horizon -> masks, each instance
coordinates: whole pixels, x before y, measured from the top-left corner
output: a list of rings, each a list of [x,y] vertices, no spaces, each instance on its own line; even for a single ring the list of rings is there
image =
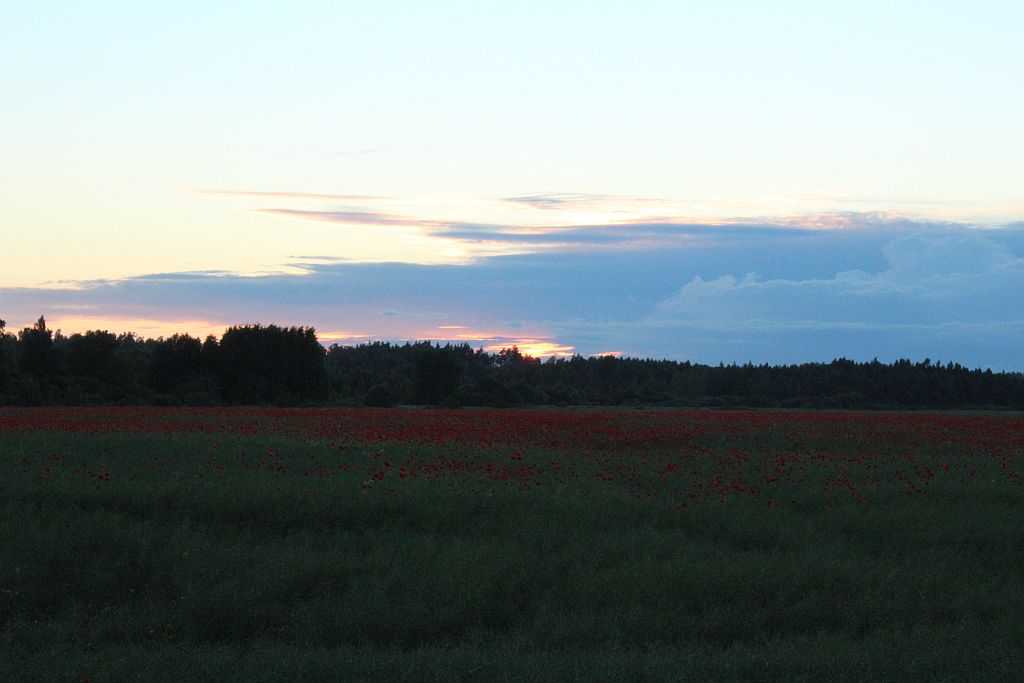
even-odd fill
[[[410,339],[382,339],[360,340],[353,343],[340,343],[333,341],[328,345],[314,327],[305,325],[286,326],[256,322],[232,325],[233,328],[274,327],[283,328],[292,327],[313,332],[318,344],[328,352],[335,348],[352,349],[375,344],[386,344],[394,346],[413,346],[426,343],[436,348],[463,347],[495,356],[507,351],[517,351],[525,358],[547,362],[557,360],[613,358],[628,361],[690,363],[694,366],[724,367],[784,367],[806,365],[827,365],[844,362],[860,364],[880,363],[884,365],[893,365],[903,362],[940,368],[956,367],[973,372],[988,371],[1004,374],[1021,375],[1024,371],[1001,370],[963,364],[954,359],[908,358],[899,358],[886,362],[874,357],[870,360],[860,361],[843,357],[837,357],[824,361],[806,361],[799,363],[770,363],[736,362],[702,363],[688,359],[681,359],[635,356],[616,351],[600,353],[584,354],[574,351],[570,353],[560,352],[544,353],[551,350],[542,342],[522,346],[514,343],[510,345],[474,346],[465,340],[424,338]],[[181,333],[174,333],[168,336],[148,337],[129,330],[114,332],[110,330],[90,330],[66,333],[60,328],[52,329],[47,322],[46,328],[56,337],[61,337],[66,340],[75,335],[95,332],[108,333],[116,336],[129,335],[142,342],[161,342],[178,335],[189,336],[200,341],[211,337],[219,342],[227,328],[219,335],[212,332],[204,337]],[[4,332],[17,336],[17,331],[8,327]]]
[[[494,351],[514,346],[535,357],[620,355],[708,364],[786,364],[937,359],[995,371],[1024,372],[1024,193],[1019,161],[1024,155],[1024,91],[1012,87],[1024,65],[1015,30],[1024,18],[1024,7],[1012,2],[864,3],[851,7],[737,1],[725,3],[612,3],[597,9],[564,2],[514,8],[488,3],[342,5],[312,1],[287,9],[185,2],[163,11],[120,2],[11,8],[0,31],[0,83],[11,102],[0,113],[8,141],[0,182],[4,253],[0,269],[0,314],[11,333],[45,315],[51,329],[202,337],[254,319],[315,328],[323,345],[438,340]]]

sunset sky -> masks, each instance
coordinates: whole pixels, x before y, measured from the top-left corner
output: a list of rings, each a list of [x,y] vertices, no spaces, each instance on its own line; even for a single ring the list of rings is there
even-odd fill
[[[515,344],[537,356],[614,353],[715,363],[929,359],[1024,371],[1024,58],[1021,2],[481,2],[380,2],[181,2],[7,3],[0,17],[0,313],[12,332],[45,315],[53,329],[131,331],[147,336],[221,333],[227,325],[254,322],[315,326],[323,343],[419,339],[463,341],[494,350]]]

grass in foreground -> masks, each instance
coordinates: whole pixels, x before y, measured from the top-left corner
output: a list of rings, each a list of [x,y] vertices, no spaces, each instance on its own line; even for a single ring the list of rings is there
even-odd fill
[[[971,460],[972,476],[933,476],[926,491],[911,496],[896,470],[870,471],[867,502],[834,496],[825,474],[797,477],[770,508],[762,495],[694,498],[685,460],[667,481],[658,460],[630,451],[599,456],[540,450],[510,452],[393,444],[341,447],[290,436],[28,433],[3,435],[0,535],[0,674],[7,680],[509,680],[1018,680],[1024,649],[1024,494],[999,461]],[[769,456],[746,443],[747,468]],[[509,463],[530,477],[494,475]],[[622,473],[621,482],[609,482],[612,461]]]

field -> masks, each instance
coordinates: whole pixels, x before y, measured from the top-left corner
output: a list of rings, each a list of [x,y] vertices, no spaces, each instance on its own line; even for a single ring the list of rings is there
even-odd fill
[[[5,680],[89,681],[272,680],[1018,680],[1024,661],[1024,418],[1019,414],[979,414],[622,410],[5,409],[0,408],[0,639],[0,676]]]

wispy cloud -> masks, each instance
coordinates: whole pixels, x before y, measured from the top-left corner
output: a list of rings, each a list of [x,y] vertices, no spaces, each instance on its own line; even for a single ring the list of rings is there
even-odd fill
[[[795,191],[791,188],[767,186],[747,196],[730,196],[690,198],[650,197],[593,193],[549,192],[501,198],[503,203],[535,209],[546,215],[602,216],[609,221],[616,217],[633,222],[669,221],[696,223],[758,222],[774,217],[792,217],[807,224],[806,219],[812,216],[828,217],[832,224],[844,215],[864,216],[868,214],[924,221],[952,221],[960,223],[1003,223],[1019,221],[1024,209],[1018,202],[985,202],[965,197],[903,197],[883,196],[850,188],[827,188],[817,191]]]
[[[927,224],[931,227],[964,227],[963,223],[930,219],[924,220],[910,213],[897,211],[835,211],[797,214],[770,215],[750,218],[734,218],[735,223],[754,225],[771,225],[809,230],[839,230],[846,229],[853,230],[869,228],[910,228]]]
[[[355,156],[371,154],[390,151],[389,148],[380,147],[376,148],[368,148],[353,150],[338,151],[329,153],[325,156],[333,157],[344,156]]]
[[[611,213],[626,213],[659,207],[692,205],[692,202],[651,197],[606,194],[559,192],[551,192],[502,198],[502,201],[516,205],[551,211],[595,211]]]
[[[400,215],[369,211],[320,211],[279,208],[268,208],[266,209],[253,209],[254,212],[313,221],[341,224],[358,225],[414,226],[436,224]]]
[[[338,194],[283,191],[264,191],[244,189],[218,188],[196,188],[194,192],[204,195],[286,199],[325,201],[368,201],[387,200],[387,196],[356,194]]]
[[[690,219],[667,216],[650,219],[626,219],[605,223],[530,226],[442,220],[366,210],[325,211],[281,208],[254,209],[256,212],[290,218],[343,225],[421,228],[427,235],[474,244],[506,245],[529,251],[573,251],[616,248],[649,249],[706,244],[709,240],[742,239],[767,233],[796,235],[819,230],[907,229],[927,225],[900,214],[877,212],[850,212],[751,218],[727,218],[695,222]],[[928,223],[928,227],[948,224]]]
[[[284,203],[251,207],[250,212],[286,219],[351,227],[359,231],[358,242],[376,245],[368,250],[369,258],[348,254],[349,260],[382,260],[381,253],[394,250],[387,241],[394,237],[389,229],[376,235],[367,228],[390,228],[421,241],[423,250],[406,249],[398,260],[431,263],[463,263],[500,255],[540,253],[599,253],[614,250],[652,251],[680,248],[702,248],[725,241],[742,242],[759,233],[796,235],[816,231],[908,230],[916,227],[963,227],[967,224],[924,219],[910,210],[839,210],[797,213],[759,213],[755,210],[773,205],[769,199],[734,203],[737,214],[714,214],[717,199],[707,203],[625,195],[555,192],[509,197],[476,207],[476,214],[500,216],[502,221],[473,220],[462,217],[475,212],[464,206],[456,213],[448,206],[375,196],[225,189],[204,189],[204,193],[243,196],[254,200],[301,199],[342,202],[346,205],[322,208]],[[335,262],[336,258],[328,254],[322,259],[299,259],[315,263]],[[518,212],[509,205],[545,210]],[[289,267],[305,269],[310,264],[295,262]],[[779,209],[787,203],[780,200]]]
[[[552,210],[559,210],[573,208],[581,208],[592,207],[597,204],[605,202],[609,199],[609,195],[578,193],[545,193],[539,194],[503,198],[503,201],[539,209]]]
[[[390,318],[414,320],[419,319],[439,319],[443,318],[443,314],[422,310],[415,311],[399,310],[393,308],[389,308],[379,312],[379,315],[385,318]]]

